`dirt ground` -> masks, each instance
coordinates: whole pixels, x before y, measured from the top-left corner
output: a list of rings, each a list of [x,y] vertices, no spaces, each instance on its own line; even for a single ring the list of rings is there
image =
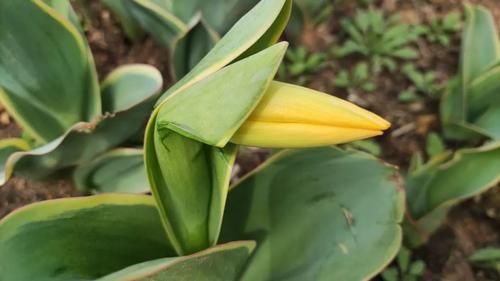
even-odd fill
[[[500,274],[473,267],[467,262],[467,256],[483,246],[500,246],[500,187],[493,189],[479,197],[467,201],[455,207],[450,213],[446,222],[431,238],[428,243],[415,251],[415,255],[426,263],[427,267],[423,280],[472,281],[500,280]],[[401,103],[398,99],[398,93],[407,87],[408,83],[401,73],[394,75],[382,75],[376,82],[378,90],[373,93],[359,97],[364,106],[386,118],[392,123],[392,130],[376,140],[383,149],[382,158],[389,163],[399,165],[402,170],[406,169],[412,154],[424,150],[425,138],[429,132],[439,131],[438,100],[426,99],[409,104]],[[89,42],[94,55],[100,79],[104,79],[105,75],[118,66],[127,63],[146,63],[154,65],[165,75],[166,87],[173,82],[168,75],[168,58],[165,52],[149,39],[135,44],[127,40],[113,17],[102,5],[99,1],[90,1],[90,6],[78,9],[79,14],[83,15]],[[0,189],[0,219],[14,209],[33,202],[55,198],[82,195],[76,190],[68,179],[71,171],[63,171],[60,179],[43,182],[38,182],[16,178],[12,179]],[[373,2],[375,6],[380,7],[388,13],[399,11],[404,21],[411,23],[419,23],[427,21],[436,15],[442,15],[454,10],[462,11],[463,5],[466,1],[456,0],[386,0]],[[453,37],[449,48],[423,42],[416,43],[422,57],[415,63],[420,67],[437,71],[439,81],[444,82],[457,72],[458,56],[460,45],[460,34],[456,33]],[[308,30],[303,39],[305,45],[311,50],[323,50],[339,39],[335,35],[340,33],[339,19],[353,14],[356,8],[352,1],[344,1],[333,12],[327,23]],[[331,82],[339,69],[349,68],[354,61],[343,60],[334,63],[332,67],[324,70],[313,79],[309,86],[347,98],[347,94],[344,90],[333,87]],[[242,174],[263,161],[270,154],[266,151],[249,149],[240,154],[236,174]],[[20,130],[4,111],[0,110],[0,139],[20,135]],[[500,0],[472,0],[468,3],[479,3],[489,8],[493,13],[500,29]],[[461,144],[447,143],[451,147],[457,147]]]

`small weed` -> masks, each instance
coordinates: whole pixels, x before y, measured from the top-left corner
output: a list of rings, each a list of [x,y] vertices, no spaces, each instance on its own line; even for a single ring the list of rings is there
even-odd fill
[[[397,257],[396,261],[396,265],[390,267],[384,270],[381,275],[384,281],[414,281],[418,280],[423,274],[425,270],[425,263],[421,260],[411,261],[411,254],[409,250],[404,247],[402,247]]]
[[[397,14],[386,18],[381,10],[359,10],[353,19],[345,18],[341,21],[343,31],[348,35],[348,39],[339,47],[334,47],[332,51],[337,57],[344,57],[353,54],[358,54],[369,59],[373,72],[378,73],[385,69],[392,71],[397,70],[397,59],[409,60],[418,58],[418,54],[417,50],[408,45],[418,39],[420,34],[419,30],[407,24],[401,23]]]
[[[428,41],[434,43],[438,43],[445,47],[448,47],[450,43],[450,35],[459,30],[461,26],[461,14],[458,12],[452,12],[441,18],[436,18],[430,21],[429,25],[420,26],[422,33]]]
[[[314,74],[323,68],[326,59],[326,55],[322,53],[312,53],[306,50],[306,48],[302,46],[295,48],[290,48],[287,52],[285,58],[285,63],[281,66],[279,71],[279,75],[282,79],[289,80],[293,80],[297,83],[301,85],[306,84],[309,80],[311,75]]]
[[[404,102],[412,102],[420,99],[422,94],[430,98],[436,98],[438,94],[442,87],[437,83],[437,79],[436,72],[432,71],[424,72],[419,71],[414,64],[409,63],[404,65],[402,71],[406,78],[412,82],[411,86],[399,94],[399,99]]]
[[[345,88],[348,92],[357,91],[371,92],[375,90],[376,86],[370,79],[368,63],[358,63],[350,74],[347,70],[340,71],[334,81],[334,85],[340,88]]]

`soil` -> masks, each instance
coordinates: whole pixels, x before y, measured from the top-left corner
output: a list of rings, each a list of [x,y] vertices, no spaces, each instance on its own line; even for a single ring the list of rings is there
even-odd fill
[[[427,266],[423,280],[472,281],[500,280],[500,275],[494,272],[474,267],[469,264],[467,257],[477,249],[487,246],[500,246],[500,186],[480,196],[462,203],[452,209],[444,225],[430,238],[429,242],[414,252],[415,257],[423,260]],[[356,62],[357,58],[332,61],[331,66],[318,73],[310,83],[310,87],[347,98],[381,115],[392,123],[392,129],[385,135],[376,139],[383,149],[381,158],[390,163],[400,166],[403,171],[408,167],[409,160],[414,153],[425,151],[425,139],[429,132],[440,130],[437,100],[428,98],[408,104],[402,103],[398,100],[398,94],[410,85],[401,73],[380,75],[376,82],[378,90],[373,93],[355,96],[349,95],[345,90],[334,87],[332,82],[339,69],[351,68]],[[167,53],[150,39],[146,38],[138,42],[132,42],[125,37],[119,25],[109,11],[105,9],[100,1],[89,1],[87,6],[77,8],[79,15],[83,17],[87,37],[94,56],[99,76],[101,80],[111,71],[120,65],[128,63],[145,63],[154,65],[164,74],[165,88],[173,82],[169,73]],[[69,172],[62,172],[62,178],[43,182],[14,178],[0,189],[0,218],[19,207],[33,202],[56,198],[83,195],[76,190],[69,179]],[[400,12],[403,20],[409,23],[423,23],[437,15],[442,15],[455,10],[462,11],[465,1],[457,0],[386,0],[374,1],[371,5],[381,8],[387,13]],[[449,48],[421,41],[416,44],[422,56],[415,63],[423,69],[431,69],[437,72],[439,81],[443,84],[457,72],[460,34],[454,34]],[[325,24],[315,27],[308,27],[302,42],[309,50],[325,51],[332,43],[340,41],[340,33],[339,18],[353,15],[356,8],[353,1],[336,1],[341,3],[333,10],[330,20]],[[247,149],[240,153],[234,173],[237,178],[259,164],[271,153],[267,150]],[[20,129],[4,110],[0,110],[0,138],[20,136]],[[500,29],[500,2],[496,0],[472,0],[468,3],[479,3],[489,8],[493,13]],[[456,143],[446,143],[450,147],[458,147]]]

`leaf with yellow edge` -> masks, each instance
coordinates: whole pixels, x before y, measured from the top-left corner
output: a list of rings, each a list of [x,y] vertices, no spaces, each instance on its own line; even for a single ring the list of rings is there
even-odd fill
[[[95,70],[88,47],[77,28],[61,14],[40,0],[27,1],[5,0],[0,2],[0,101],[19,124],[32,136],[38,140],[46,143],[60,136],[74,124],[81,121],[90,121],[98,117],[101,112],[100,98]]]
[[[222,69],[211,76],[180,91],[175,95],[169,97],[157,108],[158,114],[156,118],[157,128],[161,130],[166,129],[172,130],[179,134],[213,146],[223,147],[257,105],[273,78],[282,60],[288,44],[284,42],[275,45],[245,59],[236,62]]]
[[[154,202],[150,196],[118,194],[87,197],[52,200],[29,205],[12,213],[0,221],[0,279],[6,280],[68,281],[73,280],[92,280],[135,264],[160,258],[176,256],[166,240]]]
[[[257,43],[261,38],[265,37],[264,41],[269,44],[259,44],[260,49],[254,49],[253,53],[259,51],[274,43],[273,40],[278,40],[279,36],[283,30],[277,27],[283,27],[284,19],[288,19],[291,7],[291,0],[262,0],[235,24],[203,59],[185,76],[177,83],[161,96],[157,103],[157,105],[163,102],[168,96],[173,95],[186,88],[209,76],[241,56],[245,52]],[[278,22],[281,24],[274,24]]]

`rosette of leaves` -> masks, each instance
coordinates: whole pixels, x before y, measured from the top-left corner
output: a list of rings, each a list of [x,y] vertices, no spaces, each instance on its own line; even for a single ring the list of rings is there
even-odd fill
[[[438,43],[447,48],[450,44],[450,36],[459,30],[461,26],[461,14],[456,11],[451,12],[442,18],[435,18],[430,21],[428,25],[424,25],[420,26],[423,34],[429,42]]]
[[[409,45],[418,39],[421,33],[418,28],[400,22],[397,14],[390,17],[386,18],[381,10],[359,10],[353,18],[345,18],[341,20],[342,29],[348,37],[339,47],[334,46],[333,53],[339,57],[344,57],[353,54],[358,54],[369,59],[373,72],[378,73],[385,69],[394,72],[397,68],[397,59],[408,60],[415,59],[419,56],[417,50],[413,47]]]
[[[236,21],[258,1],[254,0],[209,1],[199,0],[184,0],[180,1],[162,0],[126,0],[122,1],[107,0],[103,1],[118,17],[127,35],[133,39],[139,39],[141,34],[138,30],[143,30],[170,52],[172,72],[175,77],[180,78],[190,71],[198,62],[230,28]]]
[[[0,278],[10,280],[200,280],[208,281],[257,280],[365,280],[374,276],[395,256],[401,241],[400,221],[403,213],[403,191],[399,188],[397,170],[364,153],[331,147],[281,151],[230,188],[229,176],[237,146],[228,142],[271,82],[286,49],[286,43],[275,43],[285,26],[292,2],[283,0],[265,0],[260,2],[231,29],[193,70],[170,89],[159,101],[150,119],[145,136],[145,164],[153,196],[113,194],[41,202],[16,211],[0,222]],[[351,270],[353,264],[358,265],[356,272]],[[199,126],[208,121],[209,126]]]
[[[92,159],[97,155],[120,144],[138,132],[143,126],[162,85],[161,75],[155,68],[145,65],[129,65],[120,67],[109,74],[99,86],[93,59],[69,2],[65,1],[20,1],[9,0],[0,2],[0,101],[23,130],[25,138],[8,139],[0,141],[0,153],[2,165],[0,184],[4,183],[12,174],[37,178],[46,176],[60,169],[80,164]]]

